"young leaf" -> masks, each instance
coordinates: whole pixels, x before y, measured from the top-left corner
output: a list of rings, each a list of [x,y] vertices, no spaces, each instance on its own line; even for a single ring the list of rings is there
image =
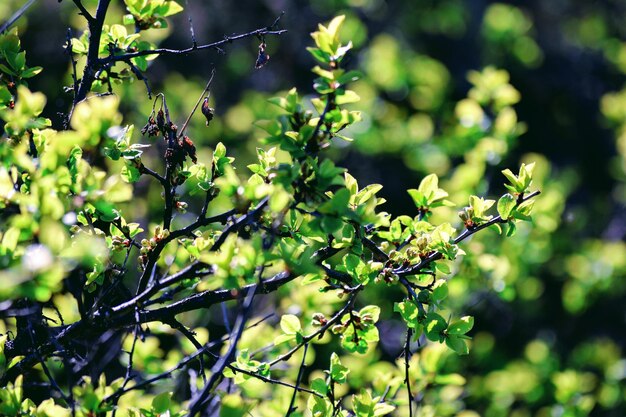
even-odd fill
[[[516,201],[514,197],[508,193],[501,197],[498,201],[497,208],[499,214],[503,220],[508,219],[512,211],[515,207]]]
[[[471,330],[474,324],[474,318],[470,316],[465,316],[453,322],[449,325],[447,330],[448,334],[453,335],[463,335]]]
[[[280,326],[283,331],[287,334],[295,334],[301,331],[301,325],[298,318],[295,315],[291,315],[283,315],[280,322]]]

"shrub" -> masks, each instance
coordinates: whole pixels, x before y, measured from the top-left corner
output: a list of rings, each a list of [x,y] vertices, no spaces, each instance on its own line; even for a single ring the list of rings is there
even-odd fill
[[[363,116],[352,107],[360,98],[350,87],[361,75],[344,64],[353,44],[339,41],[343,15],[318,28],[308,49],[316,63],[313,96],[305,101],[296,89],[268,101],[282,110],[276,118],[255,122],[266,133],[254,162],[243,168],[220,142],[207,160],[186,131],[192,123],[210,130],[215,115],[209,96],[213,83],[219,83],[220,73],[213,73],[190,114],[184,117],[171,111],[165,93],[156,94],[141,130],[123,123],[122,104],[112,84],[136,78],[150,85],[144,75],[149,60],[162,55],[177,55],[215,48],[245,38],[259,37],[255,66],[259,70],[270,61],[266,41],[287,31],[277,29],[280,17],[272,25],[215,42],[179,50],[160,48],[144,39],[145,30],[167,26],[167,17],[183,10],[174,1],[125,1],[128,13],[116,24],[105,25],[109,0],[100,0],[94,15],[75,0],[89,30],[67,43],[73,57],[73,102],[64,127],[55,129],[42,114],[47,97],[28,88],[27,80],[43,70],[27,63],[16,30],[1,36],[0,116],[5,126],[0,146],[1,269],[4,334],[2,338],[0,409],[3,415],[107,415],[207,415],[244,416],[255,406],[254,415],[354,415],[412,414],[413,404],[423,384],[462,385],[463,376],[438,369],[444,346],[460,355],[468,354],[473,318],[448,308],[448,281],[454,278],[466,238],[489,227],[512,237],[519,222],[529,220],[536,191],[532,189],[533,163],[523,164],[517,174],[504,169],[507,192],[495,201],[471,195],[455,221],[435,222],[434,213],[450,214],[452,204],[433,173],[407,191],[415,205],[396,217],[381,210],[380,184],[363,185],[324,154],[336,142],[351,141],[350,130]],[[468,138],[482,129],[483,107],[489,107],[510,132],[520,128],[509,112],[517,94],[504,74],[491,68],[474,74],[475,94],[457,104],[456,114]],[[381,377],[365,376],[367,365],[377,363],[380,315],[400,321],[404,327],[403,360],[386,364]],[[140,204],[160,205],[158,219],[136,209]],[[375,305],[362,301],[382,291],[393,296]],[[417,345],[427,344],[418,366],[412,357]],[[159,187],[161,196],[141,194],[140,187]]]

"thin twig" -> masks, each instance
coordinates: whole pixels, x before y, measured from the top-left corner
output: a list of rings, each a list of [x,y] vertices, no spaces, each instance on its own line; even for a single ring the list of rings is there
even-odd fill
[[[11,27],[17,20],[21,18],[24,14],[32,5],[36,0],[30,0],[26,3],[11,16],[5,23],[0,26],[0,33],[3,33]]]
[[[191,398],[189,405],[189,416],[193,417],[201,411],[201,407],[207,402],[214,387],[223,376],[223,372],[234,356],[238,342],[242,335],[244,330],[245,324],[248,318],[256,291],[256,286],[249,290],[246,296],[240,313],[237,318],[231,338],[230,345],[226,353],[221,356],[211,369],[211,376],[201,391],[196,395]]]
[[[73,0],[74,3],[79,10],[81,15],[89,22],[93,22],[95,20],[94,18],[84,6],[81,0]]]
[[[141,56],[158,55],[184,55],[196,51],[208,49],[217,49],[222,46],[238,40],[261,35],[281,35],[287,32],[287,30],[267,30],[267,28],[261,28],[249,32],[227,36],[222,40],[202,45],[193,46],[188,48],[180,49],[158,48],[150,50],[144,50],[106,57],[101,60],[104,63],[111,63],[123,61]]]
[[[194,107],[182,126],[179,132],[179,136],[183,136],[185,130],[189,123],[191,118],[197,109],[200,103],[204,99],[204,95],[209,91],[209,95],[206,97],[210,97],[210,92],[209,90],[212,82],[215,75],[215,68],[213,68],[211,72],[211,76],[199,98],[196,103]]]
[[[409,364],[411,353],[410,346],[410,342],[412,335],[412,329],[407,327],[407,333],[404,352],[405,360],[405,382],[407,386],[407,390],[409,411],[409,417],[413,417],[413,396],[411,391],[409,371],[410,363]]]
[[[357,294],[363,287],[361,284],[352,291],[348,301],[333,317],[328,320],[326,324],[321,327],[317,330],[310,334],[302,337],[302,341],[287,352],[279,356],[267,364],[271,367],[278,363],[289,359],[297,351],[316,337],[323,335],[328,329],[336,323],[353,307]]]
[[[393,270],[395,274],[401,277],[404,277],[418,274],[427,266],[431,263],[442,258],[444,256],[440,251],[435,251],[417,264],[407,267],[403,267]],[[470,229],[466,229],[453,240],[453,244],[457,244],[468,238],[479,231],[498,223],[506,223],[509,221],[502,219],[499,215],[484,223]],[[516,206],[517,207],[522,203],[535,197],[541,193],[540,191],[536,191],[518,199]]]
[[[290,403],[286,416],[288,417],[297,409],[294,406],[296,398],[298,392],[298,388],[301,382],[304,372],[306,358],[308,350],[309,345],[308,343],[304,345],[303,355],[298,374],[294,390]]]
[[[192,14],[189,7],[188,0],[185,0],[185,8],[187,11],[189,24],[190,34],[192,42],[192,47],[196,47],[197,43],[191,15],[193,15]]]

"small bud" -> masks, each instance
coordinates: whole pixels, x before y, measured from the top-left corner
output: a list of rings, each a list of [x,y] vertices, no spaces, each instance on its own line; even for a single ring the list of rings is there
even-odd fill
[[[186,208],[187,210],[188,205],[186,202],[178,201],[176,201],[175,206],[176,210],[181,213],[186,213]]]
[[[407,259],[414,259],[418,257],[419,255],[418,251],[414,248],[413,247],[409,247],[406,251],[406,255]]]
[[[391,259],[393,261],[398,261],[402,258],[402,254],[399,252],[395,250],[391,250],[389,254],[389,259]]]
[[[324,314],[318,312],[313,315],[313,319],[312,324],[315,326],[319,327],[324,325],[328,322]]]
[[[430,240],[428,236],[424,235],[422,235],[416,239],[415,244],[420,251],[424,251],[428,245]]]
[[[345,328],[343,325],[339,324],[332,326],[331,331],[336,334],[341,334],[345,332]]]

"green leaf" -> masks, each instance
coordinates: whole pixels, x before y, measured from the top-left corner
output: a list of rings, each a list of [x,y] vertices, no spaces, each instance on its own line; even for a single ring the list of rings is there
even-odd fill
[[[345,15],[339,15],[332,19],[327,28],[329,35],[334,38],[338,37],[338,33],[341,27],[341,26],[345,19]]]
[[[295,334],[301,331],[301,325],[298,318],[294,315],[286,314],[288,315],[283,315],[280,322],[280,326],[284,333],[289,334]]]
[[[356,81],[362,77],[361,73],[357,71],[349,71],[336,78],[338,79],[336,80],[342,85],[347,84],[347,83]]]
[[[275,345],[279,345],[281,344],[295,339],[295,334],[281,334],[277,336],[276,336],[273,341]]]
[[[132,63],[140,70],[142,71],[146,71],[147,70],[148,62],[147,58],[143,56],[139,56],[141,57],[136,57],[131,59]]]
[[[427,338],[432,341],[442,341],[443,336],[443,332],[446,328],[447,324],[444,318],[436,313],[432,312],[427,314],[424,324],[424,330]]]
[[[327,383],[324,379],[320,378],[316,378],[311,382],[310,387],[312,390],[324,396],[328,393],[328,388],[329,388]]]
[[[510,169],[506,169],[502,171],[502,172],[509,181],[514,187],[517,190],[520,186],[520,182],[518,180],[517,176],[514,175]]]
[[[515,235],[516,231],[516,224],[511,221],[507,223],[508,225],[508,229],[506,235],[507,237],[511,237]]]
[[[1,71],[9,75],[17,76],[17,73],[11,69],[10,69],[3,64],[0,64],[0,71]]]
[[[113,40],[117,41],[121,41],[127,37],[128,33],[126,29],[125,26],[117,24],[112,24],[109,30],[109,31]]]
[[[415,204],[417,208],[427,207],[428,205],[428,200],[424,194],[420,191],[416,189],[408,189],[407,192],[411,197]]]
[[[41,66],[35,66],[37,67],[33,67],[23,70],[20,75],[23,78],[30,78],[40,73],[43,69]]]
[[[501,197],[498,201],[497,206],[497,210],[502,219],[507,220],[510,215],[516,204],[516,200],[511,194],[507,193]]]
[[[133,15],[131,14],[125,14],[123,17],[123,24],[126,25],[134,25],[135,23],[135,19]],[[87,52],[86,48],[84,52]],[[76,52],[75,49],[74,51]]]
[[[140,226],[140,224],[138,223],[129,223],[125,226],[128,227],[130,237],[133,238],[138,234],[144,231]]]
[[[342,94],[337,96],[336,100],[336,104],[339,105],[354,103],[360,101],[360,96],[355,92],[351,90],[344,90],[346,91]]]
[[[445,340],[446,345],[460,355],[466,355],[469,353],[469,349],[464,339],[457,337],[459,336],[449,335]]]
[[[351,371],[340,363],[339,357],[334,351],[331,355],[330,366],[330,375],[333,381],[340,383],[345,383],[347,379],[347,375]]]
[[[418,190],[428,199],[430,199],[438,189],[438,178],[436,174],[430,174],[423,179],[420,183]]]
[[[433,287],[432,294],[433,298],[438,301],[440,301],[446,298],[448,294],[448,285],[446,281],[447,280],[440,279],[435,282],[435,283]]]
[[[381,308],[375,305],[370,305],[363,308],[359,311],[359,314],[362,318],[365,314],[371,317],[374,323],[378,322],[380,314]]]
[[[226,154],[226,149],[222,142],[219,142],[216,146],[213,157],[215,159],[223,158]]]
[[[15,251],[19,238],[20,234],[20,230],[14,227],[10,227],[4,234],[2,240],[2,247],[5,251],[5,253],[11,253]]]
[[[390,413],[394,411],[396,407],[390,404],[386,403],[376,403],[374,407],[374,412],[373,416],[376,417],[385,415]]]
[[[438,262],[434,264],[436,269],[444,274],[450,274],[451,272],[449,265],[443,262]]]
[[[19,73],[24,69],[25,65],[25,52],[19,52],[21,53],[13,54],[8,54],[6,55],[7,61],[13,68],[15,70]]]
[[[453,335],[463,335],[470,331],[473,327],[474,323],[474,318],[470,316],[465,316],[453,322],[449,325],[447,330],[448,334]]]
[[[171,392],[164,392],[154,397],[151,404],[154,411],[159,414],[163,414],[169,410],[170,404]]]
[[[141,174],[138,168],[137,168],[133,165],[128,164],[123,167],[122,168],[120,175],[123,180],[128,183],[133,183],[137,182],[140,178]]]
[[[157,13],[164,17],[166,17],[182,12],[184,8],[174,1],[167,1],[165,4],[157,8],[155,11]]]
[[[312,72],[319,76],[328,80],[332,80],[334,79],[334,75],[331,71],[327,70],[324,69],[319,66],[315,66],[312,70]]]
[[[439,374],[434,376],[434,382],[441,385],[454,385],[461,386],[466,384],[466,379],[462,375],[455,373],[450,374]],[[452,342],[455,343],[457,342]]]
[[[307,51],[317,60],[322,63],[327,64],[330,62],[331,55],[329,53],[322,50],[318,48],[308,47],[307,46]]]
[[[417,320],[418,316],[418,311],[417,307],[414,302],[408,300],[394,304],[394,311],[400,313],[407,326],[411,328],[416,328],[418,324]]]

